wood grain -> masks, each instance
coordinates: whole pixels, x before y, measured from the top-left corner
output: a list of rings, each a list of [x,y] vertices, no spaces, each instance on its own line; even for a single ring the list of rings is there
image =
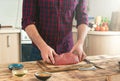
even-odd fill
[[[68,71],[56,72],[52,72],[51,74],[53,75],[46,81],[120,81],[120,72],[118,63],[120,60],[120,55],[116,56],[112,56],[108,55],[110,56],[104,55],[106,56],[93,56],[87,57],[90,61],[95,63],[100,66],[104,67],[106,69],[98,69],[94,71],[84,71],[74,70]],[[0,81],[39,81],[34,75],[35,72],[39,72],[43,71],[40,67],[36,62],[37,61],[33,61],[29,62],[22,62],[22,63],[24,66],[24,68],[28,69],[28,73],[23,77],[20,78],[12,76],[12,74],[10,70],[8,69],[8,65],[10,64],[1,64],[0,67]],[[49,67],[47,68],[56,67],[70,67],[68,66],[56,66],[50,65],[46,67]],[[82,62],[81,64],[86,64]]]

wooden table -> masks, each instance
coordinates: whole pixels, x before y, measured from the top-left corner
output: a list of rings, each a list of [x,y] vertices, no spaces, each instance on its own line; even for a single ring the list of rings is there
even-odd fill
[[[64,72],[60,72],[52,73],[52,77],[47,80],[48,81],[120,81],[120,74],[118,61],[120,61],[120,55],[101,55],[99,56],[91,56],[87,57],[89,60],[104,68],[105,69],[98,69],[94,71],[82,71],[76,70]],[[8,65],[10,64],[4,64],[0,65],[0,81],[41,81],[37,79],[34,75],[34,73],[41,70],[41,68],[37,65],[38,64],[34,61],[30,62],[22,62],[22,63],[24,66],[24,68],[28,69],[28,73],[24,76],[20,78],[21,77],[18,77],[12,76],[12,74],[10,70],[8,69]]]

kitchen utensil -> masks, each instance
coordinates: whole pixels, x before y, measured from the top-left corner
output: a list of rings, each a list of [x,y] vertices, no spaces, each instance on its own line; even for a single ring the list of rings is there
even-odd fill
[[[119,71],[120,69],[120,60],[118,63]]]
[[[115,31],[120,31],[120,11],[114,11],[116,12],[112,12],[111,20],[110,25],[110,30]]]
[[[97,68],[101,69],[105,69],[101,67],[90,61],[86,59],[83,60],[88,64],[91,64]]]
[[[96,67],[94,66],[90,66],[92,67],[85,67],[87,68],[83,67],[82,67],[77,70],[85,71],[96,70]]]

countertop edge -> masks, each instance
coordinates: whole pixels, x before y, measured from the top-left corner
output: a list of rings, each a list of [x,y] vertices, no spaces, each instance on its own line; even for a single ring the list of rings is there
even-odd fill
[[[0,34],[5,33],[20,33],[21,31],[21,29],[11,28],[1,28],[0,30]]]
[[[120,31],[90,31],[89,30],[88,35],[118,35],[116,36],[120,35]],[[77,28],[73,27],[72,32],[77,32]]]
[[[89,30],[88,35],[118,35],[116,36],[120,35],[120,32],[118,31],[90,31]]]

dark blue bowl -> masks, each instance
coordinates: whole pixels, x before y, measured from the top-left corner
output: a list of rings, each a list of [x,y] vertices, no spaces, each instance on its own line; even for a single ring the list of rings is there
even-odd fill
[[[7,67],[11,70],[14,69],[22,69],[24,66],[21,64],[11,64]]]
[[[45,81],[51,77],[53,75],[51,73],[47,72],[37,72],[34,74],[36,78],[40,80]]]

